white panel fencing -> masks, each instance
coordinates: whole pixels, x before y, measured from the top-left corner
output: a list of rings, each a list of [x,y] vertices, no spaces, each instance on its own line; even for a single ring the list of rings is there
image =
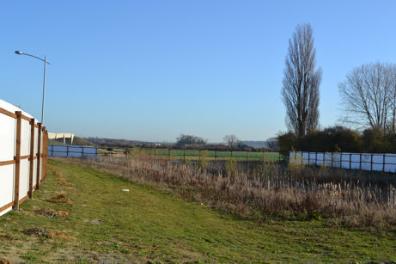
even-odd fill
[[[289,163],[296,165],[312,165],[330,167],[348,169],[352,169],[370,171],[376,171],[383,172],[396,173],[396,154],[376,153],[353,153],[339,152],[335,153],[329,152],[299,152],[294,151],[289,153]]]
[[[0,216],[13,209],[18,209],[20,204],[32,195],[33,190],[39,187],[40,183],[46,175],[47,151],[47,131],[30,115],[24,112],[19,108],[0,99]],[[38,146],[40,142],[40,149]]]

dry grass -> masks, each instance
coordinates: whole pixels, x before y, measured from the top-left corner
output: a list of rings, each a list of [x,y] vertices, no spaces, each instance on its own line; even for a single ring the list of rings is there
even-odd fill
[[[383,198],[388,194],[381,188],[373,186],[364,186],[356,182],[345,180],[344,176],[324,169],[294,168],[287,168],[271,163],[260,165],[254,173],[245,173],[237,168],[236,164],[229,160],[225,167],[225,172],[209,173],[207,169],[199,164],[195,165],[157,160],[146,157],[135,157],[130,160],[102,158],[95,160],[87,160],[83,162],[99,169],[109,172],[138,183],[159,185],[173,190],[186,199],[200,202],[205,205],[232,213],[242,217],[262,220],[269,217],[274,217],[290,219],[299,219],[326,218],[333,224],[357,227],[365,227],[388,228],[396,225],[396,205]]]

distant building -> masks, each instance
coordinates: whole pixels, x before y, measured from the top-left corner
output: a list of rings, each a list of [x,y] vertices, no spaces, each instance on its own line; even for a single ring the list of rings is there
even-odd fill
[[[73,142],[75,135],[71,133],[53,133],[49,132],[48,134],[48,138],[49,140],[60,141],[66,144],[67,140],[71,143],[69,144],[73,144]]]

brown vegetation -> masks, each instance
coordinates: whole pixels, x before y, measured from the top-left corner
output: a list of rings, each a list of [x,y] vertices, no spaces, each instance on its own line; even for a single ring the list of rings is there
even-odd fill
[[[396,225],[396,208],[393,200],[389,200],[389,191],[373,185],[367,186],[360,185],[355,182],[343,180],[345,172],[311,168],[288,168],[275,164],[268,163],[258,167],[254,173],[245,173],[237,168],[232,161],[227,163],[225,172],[209,173],[207,168],[197,165],[156,160],[145,157],[146,158],[122,159],[114,159],[102,158],[95,160],[87,160],[83,162],[96,168],[110,172],[132,181],[145,184],[153,184],[166,187],[176,192],[186,199],[197,201],[211,207],[223,210],[245,218],[263,220],[269,217],[279,217],[289,219],[301,219],[327,218],[331,223],[357,227],[362,226],[389,227]]]

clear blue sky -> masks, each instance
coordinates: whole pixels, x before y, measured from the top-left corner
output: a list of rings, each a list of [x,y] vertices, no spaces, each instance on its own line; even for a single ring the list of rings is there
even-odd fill
[[[10,1],[0,4],[0,98],[18,105],[39,118],[40,112],[42,64],[29,58],[14,55],[13,50],[18,49],[40,55],[47,55],[52,64],[48,71],[48,88],[45,123],[50,131],[73,132],[79,135],[173,142],[180,133],[195,134],[211,141],[221,141],[225,134],[234,134],[243,139],[263,140],[285,130],[285,112],[280,93],[288,41],[298,23],[309,23],[313,26],[317,52],[317,62],[323,71],[320,107],[320,125],[324,127],[335,124],[342,114],[337,85],[353,67],[370,62],[396,62],[396,1],[246,1],[218,0],[142,1]]]

